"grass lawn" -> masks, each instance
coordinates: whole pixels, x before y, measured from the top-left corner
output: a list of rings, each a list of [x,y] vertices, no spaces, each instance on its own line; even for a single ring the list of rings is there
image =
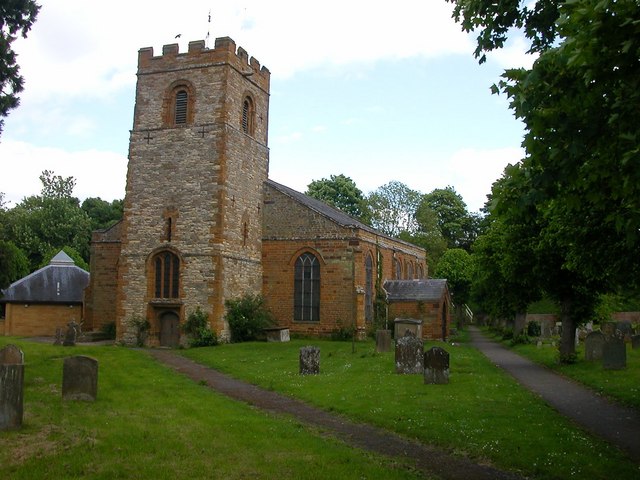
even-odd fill
[[[442,446],[453,452],[542,479],[588,478],[593,479],[623,479],[640,478],[640,467],[632,463],[616,449],[582,431],[518,385],[512,378],[495,367],[478,351],[464,344],[445,346],[451,356],[451,383],[447,385],[424,385],[421,376],[394,374],[394,353],[375,354],[373,341],[358,343],[354,354],[351,343],[316,340],[293,340],[288,343],[250,343],[226,345],[181,351],[184,355],[255,384],[299,398],[328,410],[339,412],[353,419],[374,424],[426,442]],[[316,376],[299,376],[298,371],[299,348],[307,345],[319,346],[321,351],[321,374]]]
[[[619,401],[624,404],[640,409],[640,349],[633,350],[627,343],[627,368],[622,370],[605,370],[600,362],[588,362],[584,360],[584,343],[580,345],[577,350],[578,361],[574,364],[566,365],[559,364],[559,355],[558,346],[554,347],[549,343],[544,343],[541,347],[531,344],[510,346],[509,341],[502,343],[520,354],[532,360],[586,385],[596,391]]]
[[[0,348],[9,343],[17,344],[25,352],[25,412],[22,430],[0,432],[0,479],[181,479],[251,479],[387,478],[398,479],[419,478],[405,465],[377,457],[349,447],[284,416],[273,416],[221,396],[157,363],[141,351],[118,347],[57,347],[0,336]],[[98,399],[95,403],[61,401],[62,358],[72,355],[90,355],[99,361]]]

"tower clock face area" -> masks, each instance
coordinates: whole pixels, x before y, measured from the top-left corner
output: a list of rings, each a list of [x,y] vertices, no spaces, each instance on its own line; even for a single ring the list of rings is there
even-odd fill
[[[263,184],[267,180],[268,164],[267,129],[269,89],[269,72],[230,39],[217,39],[214,49],[206,49],[203,42],[190,42],[188,52],[179,53],[177,45],[165,45],[161,56],[153,56],[153,49],[140,49],[134,123],[131,135],[120,268],[128,277],[127,289],[120,288],[120,307],[125,318],[136,314],[150,320],[150,343],[173,344],[180,341],[178,325],[196,308],[204,308],[217,332],[224,330],[224,299],[244,293],[261,293],[261,255]]]

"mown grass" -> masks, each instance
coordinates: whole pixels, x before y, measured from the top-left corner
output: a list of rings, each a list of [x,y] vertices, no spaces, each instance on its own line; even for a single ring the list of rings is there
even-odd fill
[[[0,336],[0,348],[9,343],[17,344],[25,353],[25,410],[23,426],[20,430],[0,432],[0,479],[155,479],[247,479],[392,478],[397,479],[418,478],[417,474],[400,461],[394,462],[353,449],[287,417],[269,415],[221,396],[157,363],[142,351],[116,347],[55,347]],[[72,355],[90,355],[99,361],[99,387],[97,402],[62,402],[61,397],[62,367],[63,358]]]
[[[521,344],[512,346],[506,341],[502,343],[518,353],[532,360],[579,382],[598,392],[622,403],[640,409],[640,349],[633,350],[629,344],[626,345],[627,359],[627,368],[620,370],[605,370],[600,362],[586,361],[584,355],[584,343],[576,349],[578,359],[576,363],[565,365],[559,363],[559,354],[558,347],[546,342],[539,347],[533,344]]]
[[[523,389],[510,377],[494,366],[478,351],[464,344],[445,346],[451,356],[451,380],[449,385],[424,385],[422,376],[394,374],[394,353],[375,354],[373,342],[358,343],[354,354],[350,343],[314,340],[293,340],[288,343],[247,343],[188,350],[181,352],[186,356],[252,383],[299,398],[328,410],[338,412],[358,421],[374,424],[475,459],[520,472],[528,476],[545,479],[588,478],[638,478],[640,470],[617,449],[587,434],[549,408],[539,399]],[[316,376],[299,376],[299,349],[306,345],[316,345],[321,349],[321,374]]]

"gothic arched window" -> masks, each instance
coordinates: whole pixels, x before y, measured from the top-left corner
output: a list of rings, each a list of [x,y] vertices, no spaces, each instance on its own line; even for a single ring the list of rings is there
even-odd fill
[[[365,261],[365,320],[370,323],[373,319],[374,308],[373,301],[374,296],[373,293],[373,261],[371,255],[367,255]]]
[[[248,95],[243,101],[242,116],[241,121],[242,131],[249,135],[253,135],[253,120],[254,112],[253,101]]]
[[[155,298],[179,298],[179,272],[180,262],[178,257],[171,252],[165,251],[156,255],[154,260],[155,278]]]
[[[320,297],[320,265],[316,256],[310,253],[304,253],[298,257],[295,263],[294,286],[294,321],[319,321]]]
[[[174,118],[174,122],[176,125],[187,124],[188,95],[187,90],[180,90],[176,92],[175,99]]]

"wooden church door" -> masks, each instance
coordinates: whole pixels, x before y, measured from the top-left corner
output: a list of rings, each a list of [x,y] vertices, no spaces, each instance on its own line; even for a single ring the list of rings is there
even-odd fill
[[[167,347],[175,347],[179,346],[179,316],[174,312],[165,312],[160,317],[160,345]]]

